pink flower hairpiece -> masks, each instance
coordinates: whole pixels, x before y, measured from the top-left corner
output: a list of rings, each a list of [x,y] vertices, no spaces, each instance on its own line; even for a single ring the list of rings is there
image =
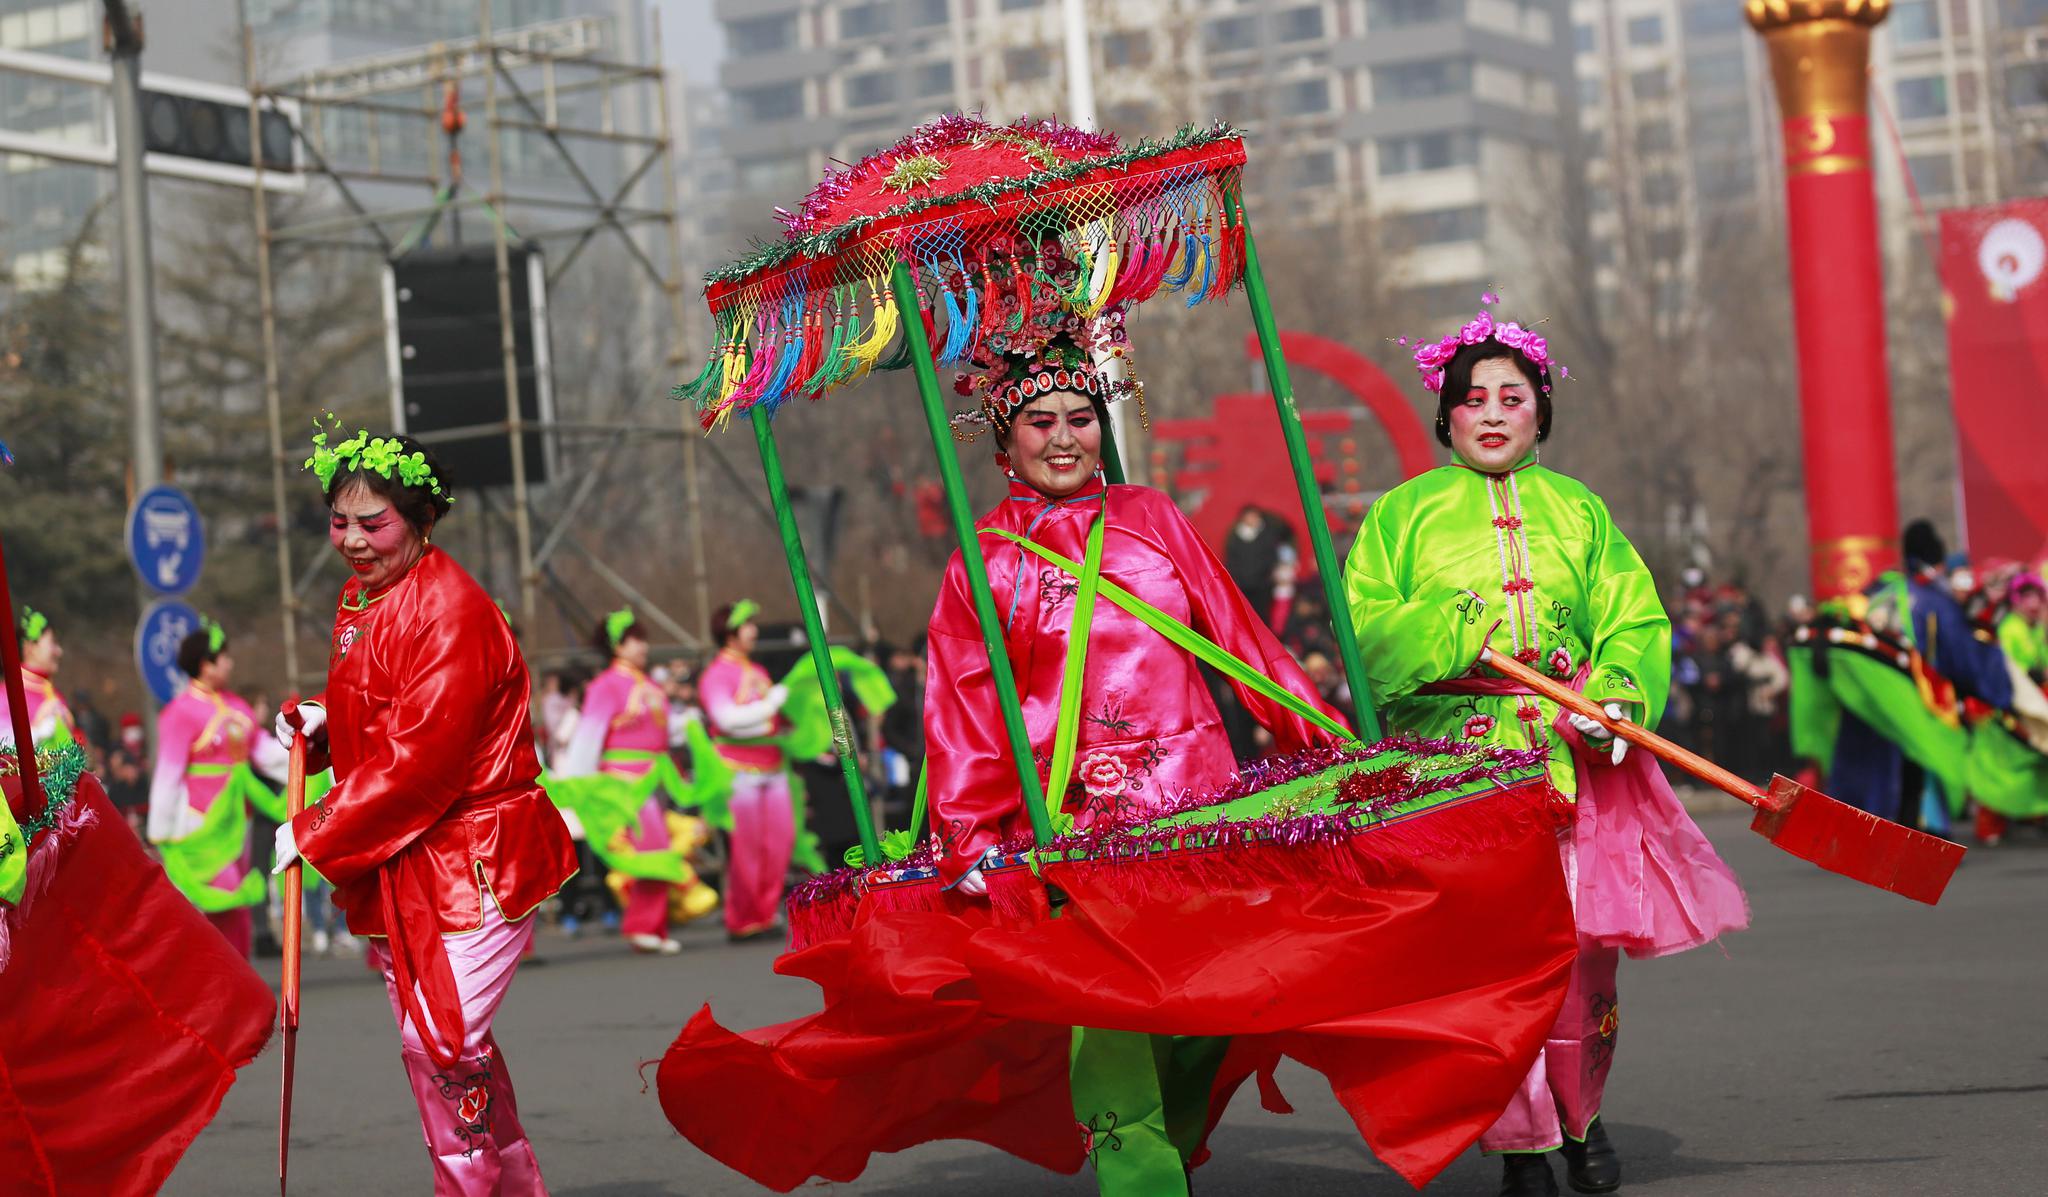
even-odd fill
[[[1532,329],[1527,329],[1514,322],[1499,322],[1486,308],[1499,303],[1499,296],[1490,290],[1481,295],[1482,309],[1456,332],[1433,341],[1418,337],[1401,337],[1397,343],[1405,348],[1413,346],[1413,359],[1427,391],[1441,393],[1448,363],[1463,346],[1478,344],[1489,339],[1521,353],[1540,368],[1548,370],[1554,368],[1559,378],[1569,378],[1569,369],[1551,357],[1547,340]],[[1541,389],[1547,394],[1552,388],[1546,382]]]

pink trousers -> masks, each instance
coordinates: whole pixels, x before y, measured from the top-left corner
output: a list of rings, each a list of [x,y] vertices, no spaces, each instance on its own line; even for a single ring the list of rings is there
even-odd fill
[[[771,928],[778,919],[795,835],[792,802],[785,773],[736,771],[730,803],[732,826],[724,907],[728,929],[732,934],[747,934]]]
[[[630,882],[620,924],[620,933],[625,936],[642,935],[666,937],[668,930],[669,897],[672,886],[666,881],[641,879]],[[634,847],[642,852],[668,849],[672,843],[660,798],[650,797],[640,810],[637,832],[630,838]]]
[[[1532,1068],[1496,1123],[1479,1140],[1484,1152],[1541,1152],[1560,1147],[1565,1136],[1582,1141],[1590,1123],[1599,1112],[1618,1034],[1617,977],[1619,950],[1581,934],[1564,1004]],[[1576,903],[1579,887],[1576,847],[1571,829],[1560,834],[1560,852],[1568,887]]]
[[[372,940],[371,961],[382,972],[400,1029],[401,1055],[419,1110],[422,1128],[434,1172],[436,1197],[545,1197],[547,1190],[518,1117],[512,1082],[502,1053],[491,1031],[492,1021],[534,932],[533,920],[507,923],[493,901],[486,899],[483,926],[475,932],[442,936],[461,1002],[466,1034],[456,1066],[443,1070],[422,1045],[419,1030],[405,1014],[395,984],[388,942]]]

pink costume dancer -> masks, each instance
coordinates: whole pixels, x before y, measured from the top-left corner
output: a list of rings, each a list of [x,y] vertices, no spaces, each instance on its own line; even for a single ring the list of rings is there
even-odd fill
[[[759,633],[752,619],[759,606],[748,599],[722,607],[714,616],[713,632],[721,642],[720,650],[699,681],[707,724],[721,756],[734,770],[730,807],[732,828],[725,902],[729,936],[743,938],[769,932],[776,924],[796,833],[783,749],[769,739],[784,729],[779,712],[788,695],[749,655]]]
[[[609,614],[598,632],[598,642],[614,656],[608,668],[588,685],[577,728],[557,775],[573,778],[599,772],[638,785],[664,764],[668,748],[668,703],[664,692],[645,675],[649,643],[629,608]],[[680,888],[667,881],[641,878],[627,882],[621,932],[637,951],[676,954],[682,945],[668,935],[672,890]],[[652,787],[639,811],[637,827],[626,835],[631,848],[642,852],[665,851],[673,845],[659,784]]]
[[[246,958],[251,949],[251,908],[265,899],[264,877],[252,868],[247,809],[252,804],[275,823],[285,819],[283,799],[255,778],[250,761],[271,777],[285,773],[286,752],[267,729],[257,730],[249,704],[221,688],[232,666],[225,635],[210,619],[180,645],[179,664],[193,680],[159,714],[157,758],[150,792],[147,837],[160,850],[167,875]]]
[[[16,622],[22,657],[22,675],[32,739],[38,748],[78,742],[79,736],[73,717],[52,679],[62,652],[51,624],[42,613],[24,605]],[[12,745],[14,738],[10,701],[4,688],[0,688],[0,746]]]

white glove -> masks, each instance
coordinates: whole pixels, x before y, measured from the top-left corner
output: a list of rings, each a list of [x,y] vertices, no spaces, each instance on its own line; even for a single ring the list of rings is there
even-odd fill
[[[772,709],[778,711],[785,705],[789,695],[787,687],[777,683],[771,687],[762,701],[770,705]]]
[[[274,721],[274,734],[279,743],[289,748],[295,731],[302,733],[310,745],[326,727],[327,716],[323,706],[316,703],[300,702],[292,712],[298,716],[300,726],[296,729],[292,726],[287,711],[281,708]]]
[[[992,845],[970,870],[966,873],[951,887],[963,894],[976,897],[986,897],[988,893],[988,885],[983,871],[984,867],[1000,858],[1000,849]]]
[[[275,862],[271,871],[273,875],[281,874],[289,865],[301,857],[296,841],[292,824],[288,821],[277,827],[274,842]]]
[[[1595,749],[1601,748],[1611,741],[1610,763],[1617,765],[1624,759],[1628,746],[1627,741],[1615,737],[1605,725],[1587,716],[1575,713],[1567,713],[1567,722]],[[1625,719],[1625,713],[1620,703],[1609,702],[1603,707],[1609,719],[1619,721]]]

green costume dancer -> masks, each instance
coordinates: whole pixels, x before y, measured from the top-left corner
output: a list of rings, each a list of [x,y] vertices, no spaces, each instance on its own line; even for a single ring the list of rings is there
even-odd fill
[[[1533,452],[1507,473],[1488,474],[1456,464],[1419,475],[1372,504],[1347,562],[1347,584],[1356,626],[1372,629],[1366,667],[1388,730],[1520,749],[1549,746],[1551,779],[1562,794],[1577,793],[1571,755],[1555,729],[1557,709],[1539,696],[1465,693],[1454,702],[1417,691],[1419,682],[1454,679],[1475,667],[1482,646],[1511,649],[1517,661],[1567,680],[1591,663],[1583,693],[1602,704],[1629,704],[1632,717],[1653,728],[1661,715],[1670,674],[1670,628],[1652,576],[1598,497],[1580,482],[1539,465]],[[1542,535],[1516,535],[1525,523]]]
[[[2005,819],[2048,817],[2048,702],[2040,688],[2048,678],[2048,635],[2044,635],[2043,618],[2048,615],[2048,593],[2038,575],[2023,574],[2014,580],[2008,592],[2010,608],[1997,624],[1996,639],[2006,659],[2013,692],[2011,710],[1994,712],[1974,726],[1965,774],[1972,795],[1980,805],[1979,838],[1993,844],[2003,837]]]

